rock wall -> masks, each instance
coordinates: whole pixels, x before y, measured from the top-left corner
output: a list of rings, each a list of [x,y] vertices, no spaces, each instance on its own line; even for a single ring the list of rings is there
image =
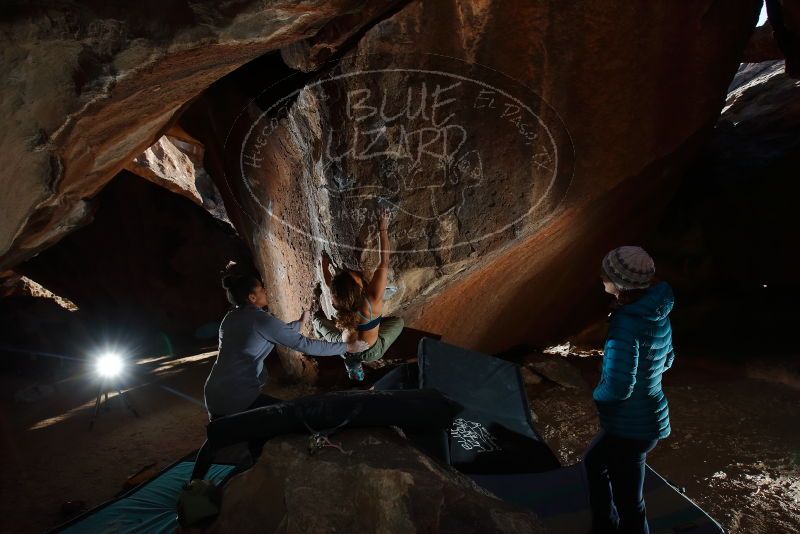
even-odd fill
[[[172,2],[167,9],[162,1],[142,0],[135,8],[117,3],[65,1],[53,6],[45,2],[18,2],[5,6],[0,26],[0,80],[0,110],[7,126],[0,134],[0,265],[4,268],[20,263],[91,219],[86,200],[96,194],[124,165],[151,146],[185,105],[216,80],[258,56],[314,34],[329,22],[362,9],[367,0],[319,0],[264,2],[248,1],[221,4],[210,0]]]
[[[126,169],[168,190],[185,197],[203,207],[214,217],[230,224],[221,196],[213,181],[203,166],[205,151],[203,145],[178,128],[174,126],[154,144],[126,165]]]
[[[316,261],[324,250],[340,265],[369,269],[376,259],[375,210],[381,204],[394,210],[391,313],[402,314],[413,327],[440,333],[449,341],[491,352],[519,343],[545,344],[572,330],[594,311],[585,303],[606,249],[638,239],[659,214],[682,172],[709,136],[758,15],[759,0],[625,3],[497,0],[386,1],[337,0],[262,4],[197,2],[175,5],[168,13],[146,0],[134,14],[110,5],[67,3],[56,11],[35,3],[15,7],[3,22],[3,110],[14,126],[1,134],[0,168],[9,177],[0,181],[0,268],[20,262],[91,219],[87,202],[118,171],[156,142],[178,118],[205,147],[204,167],[214,179],[233,225],[248,244],[269,288],[272,309],[279,317],[290,318],[311,302],[313,287],[321,278]],[[256,74],[225,87],[241,65],[256,58],[271,58],[272,66]],[[287,65],[299,71],[286,80]]]
[[[742,61],[746,63],[755,63],[776,60],[784,60],[785,73],[795,79],[800,78],[800,0],[771,0],[765,4],[769,21],[756,28],[745,50]]]
[[[707,140],[756,19],[759,1],[627,4],[610,6],[589,2],[451,2],[411,2],[366,30],[353,45],[324,62],[298,53],[296,46],[282,56],[293,65],[314,73],[296,89],[297,76],[251,100],[229,130],[227,177],[236,183],[255,256],[262,268],[275,312],[288,317],[310,302],[312,288],[321,278],[316,262],[323,249],[340,265],[369,268],[377,258],[374,212],[379,203],[394,209],[391,284],[397,291],[387,311],[402,314],[413,327],[443,334],[448,341],[492,352],[519,343],[545,344],[572,330],[593,310],[582,301],[597,281],[600,259],[609,248],[640,238],[661,212],[688,163]]]

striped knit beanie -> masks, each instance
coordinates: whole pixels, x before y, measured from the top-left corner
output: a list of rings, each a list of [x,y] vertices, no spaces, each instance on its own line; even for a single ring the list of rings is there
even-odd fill
[[[655,273],[655,267],[653,259],[649,256],[645,250],[637,246],[623,246],[613,250],[606,255],[602,263],[602,270],[615,286],[622,290],[641,289],[647,288]]]

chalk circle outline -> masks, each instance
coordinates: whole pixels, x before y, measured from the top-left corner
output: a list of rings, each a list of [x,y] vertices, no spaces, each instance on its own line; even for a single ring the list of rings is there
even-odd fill
[[[324,76],[310,84],[306,84],[275,101],[253,121],[243,138],[239,155],[239,172],[248,194],[265,213],[284,226],[306,237],[328,245],[361,252],[380,252],[379,248],[360,247],[330,240],[310,233],[283,220],[272,212],[271,199],[266,207],[252,189],[244,171],[244,159],[245,149],[254,129],[268,114],[282,103],[307,89],[346,78],[371,74],[398,73],[404,72],[443,76],[469,83],[492,90],[514,102],[534,118],[547,134],[553,149],[555,163],[550,182],[541,197],[523,214],[501,228],[476,238],[438,247],[389,250],[393,254],[404,253],[437,252],[471,245],[506,231],[521,221],[529,217],[549,195],[556,182],[559,172],[559,147],[548,125],[522,101],[508,92],[476,79],[444,71],[413,68],[386,68],[359,70],[328,77]],[[476,66],[496,73],[512,81],[535,97],[552,115],[558,122],[564,134],[569,155],[574,158],[574,143],[567,127],[559,113],[537,93],[518,80],[500,71],[476,62],[467,62],[447,55],[427,53],[418,53],[421,55],[447,59],[469,67]],[[235,118],[223,144],[223,152],[227,145],[236,124],[245,113],[248,107],[269,90],[300,74],[293,73],[266,88],[249,102]],[[561,204],[571,186],[575,167],[571,166],[568,180],[562,195],[549,215],[544,217],[542,222],[550,217]],[[251,216],[232,195],[241,212],[257,227],[257,223]],[[345,59],[354,63],[359,59],[376,54],[359,54]],[[233,191],[226,173],[224,177],[230,189]],[[326,63],[339,63],[343,60],[332,60]]]

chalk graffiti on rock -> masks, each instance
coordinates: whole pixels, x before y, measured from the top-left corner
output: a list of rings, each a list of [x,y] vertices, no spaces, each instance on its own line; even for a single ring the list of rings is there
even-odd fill
[[[379,158],[383,166],[383,175],[359,179],[330,181],[326,186],[330,192],[344,199],[369,199],[377,197],[388,199],[395,208],[414,218],[425,220],[435,220],[449,213],[458,213],[463,206],[465,190],[480,186],[483,181],[483,171],[480,153],[476,150],[463,150],[469,138],[466,126],[456,120],[458,110],[456,94],[462,88],[463,82],[430,85],[424,81],[410,85],[399,99],[392,96],[388,90],[363,87],[348,90],[345,97],[345,114],[347,126],[342,130],[328,130],[325,146],[325,156],[328,171],[356,161],[367,161]],[[414,210],[405,210],[402,198],[425,191],[429,196],[425,210],[417,202]]]
[[[301,159],[291,176],[280,178],[308,193],[310,187],[335,226],[339,223],[342,235],[371,235],[376,228],[375,201],[389,206],[401,223],[392,226],[394,243],[404,251],[438,250],[475,242],[506,231],[537,210],[551,194],[562,194],[567,183],[554,187],[558,179],[560,139],[568,139],[564,126],[549,110],[547,124],[537,112],[551,109],[527,88],[513,87],[513,93],[475,78],[476,66],[457,64],[471,76],[440,70],[393,68],[332,73],[306,85],[269,106],[250,127],[241,149],[240,166],[245,187],[256,204],[264,207],[268,203],[249,184],[264,183],[281,164],[284,152]],[[265,208],[267,213],[294,230],[316,239],[316,235]],[[503,77],[486,73],[494,82]],[[353,244],[337,243],[348,248],[361,248]],[[557,204],[551,199],[546,208]]]

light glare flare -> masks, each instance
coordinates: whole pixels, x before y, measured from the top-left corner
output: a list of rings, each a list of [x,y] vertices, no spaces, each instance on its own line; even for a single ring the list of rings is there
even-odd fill
[[[112,353],[107,353],[100,356],[96,361],[96,372],[102,377],[107,378],[111,378],[119,375],[123,367],[123,363],[122,359],[118,354]]]

